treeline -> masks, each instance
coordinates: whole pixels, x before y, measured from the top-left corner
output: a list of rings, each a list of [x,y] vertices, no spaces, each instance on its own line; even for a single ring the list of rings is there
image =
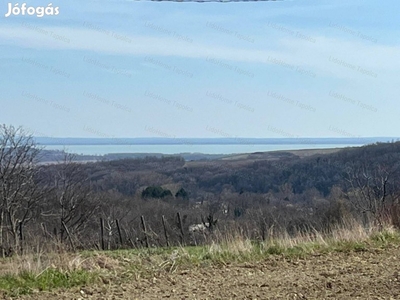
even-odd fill
[[[88,163],[75,162],[73,155],[66,155],[57,164],[37,164],[42,149],[35,144],[34,139],[20,128],[3,125],[0,129],[0,249],[3,256],[39,247],[51,250],[96,248],[100,249],[206,243],[225,233],[237,232],[255,240],[269,239],[277,231],[293,234],[315,230],[327,232],[348,218],[360,219],[367,226],[383,224],[389,222],[399,226],[399,183],[400,143],[381,143],[358,148],[349,148],[330,154],[321,154],[305,157],[287,152],[275,152],[266,156],[255,154],[243,159],[224,160],[186,161],[180,157],[150,157]]]
[[[181,186],[190,191],[192,201],[200,201],[206,199],[208,195],[213,194],[217,195],[227,191],[231,193],[252,193],[257,194],[278,193],[289,186],[293,195],[299,195],[311,189],[316,190],[323,197],[327,197],[335,186],[347,191],[349,172],[363,168],[368,172],[372,173],[380,166],[384,166],[394,179],[398,174],[400,162],[400,142],[394,143],[382,143],[356,148],[345,149],[332,154],[314,156],[302,158],[291,153],[275,161],[264,160],[232,161],[217,160],[197,162],[185,162],[181,157],[167,157],[161,158],[149,157],[145,159],[131,159],[94,163],[87,166],[93,184],[100,190],[105,191],[113,189],[124,195],[130,196],[134,195],[144,187],[152,185]]]

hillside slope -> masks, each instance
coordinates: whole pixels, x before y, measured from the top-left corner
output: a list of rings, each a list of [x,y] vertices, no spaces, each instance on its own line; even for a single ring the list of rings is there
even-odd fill
[[[20,299],[195,299],[366,299],[400,299],[400,267],[398,263],[400,256],[400,249],[398,245],[391,245],[385,249],[371,249],[358,252],[336,252],[325,254],[311,255],[304,259],[296,258],[285,258],[281,256],[272,256],[258,263],[230,263],[220,266],[208,266],[200,268],[178,268],[172,272],[161,272],[151,278],[132,278],[129,282],[117,283],[106,281],[102,284],[86,287],[82,287],[64,291],[35,293]]]

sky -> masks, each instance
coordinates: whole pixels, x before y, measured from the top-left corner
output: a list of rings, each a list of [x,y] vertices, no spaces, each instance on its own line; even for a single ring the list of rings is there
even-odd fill
[[[94,1],[60,0],[50,2],[59,9],[59,15],[11,15],[7,17],[8,6],[14,7],[16,3],[0,0],[0,123],[22,126],[36,136],[59,137],[131,138],[136,137],[217,137],[290,138],[313,137],[399,137],[400,120],[399,85],[400,61],[400,1],[340,0],[335,1],[319,0],[213,3],[161,2],[157,1],[98,0]],[[50,1],[26,1],[27,7],[48,7]]]

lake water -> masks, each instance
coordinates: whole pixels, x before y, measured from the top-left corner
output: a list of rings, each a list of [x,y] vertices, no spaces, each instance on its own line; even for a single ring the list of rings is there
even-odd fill
[[[242,153],[261,152],[283,150],[318,149],[319,149],[353,147],[362,146],[362,144],[258,144],[238,144],[232,145],[226,144],[222,145],[216,144],[201,145],[197,144],[193,145],[185,144],[179,144],[175,145],[65,145],[43,145],[46,150],[63,150],[70,153],[89,155],[102,155],[114,153],[157,153],[168,154],[191,153],[216,154],[231,154]]]

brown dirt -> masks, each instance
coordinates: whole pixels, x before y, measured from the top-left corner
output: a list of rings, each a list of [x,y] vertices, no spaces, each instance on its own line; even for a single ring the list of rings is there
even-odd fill
[[[212,266],[201,268],[192,268],[187,270],[180,268],[173,273],[163,272],[153,278],[133,280],[119,284],[113,283],[106,280],[101,284],[64,291],[37,293],[22,299],[194,299],[400,299],[400,246],[393,246],[384,250],[377,249],[364,252],[340,253],[334,253],[310,256],[304,259],[289,259],[282,257],[271,257],[259,263],[245,264],[236,264],[221,266]]]

